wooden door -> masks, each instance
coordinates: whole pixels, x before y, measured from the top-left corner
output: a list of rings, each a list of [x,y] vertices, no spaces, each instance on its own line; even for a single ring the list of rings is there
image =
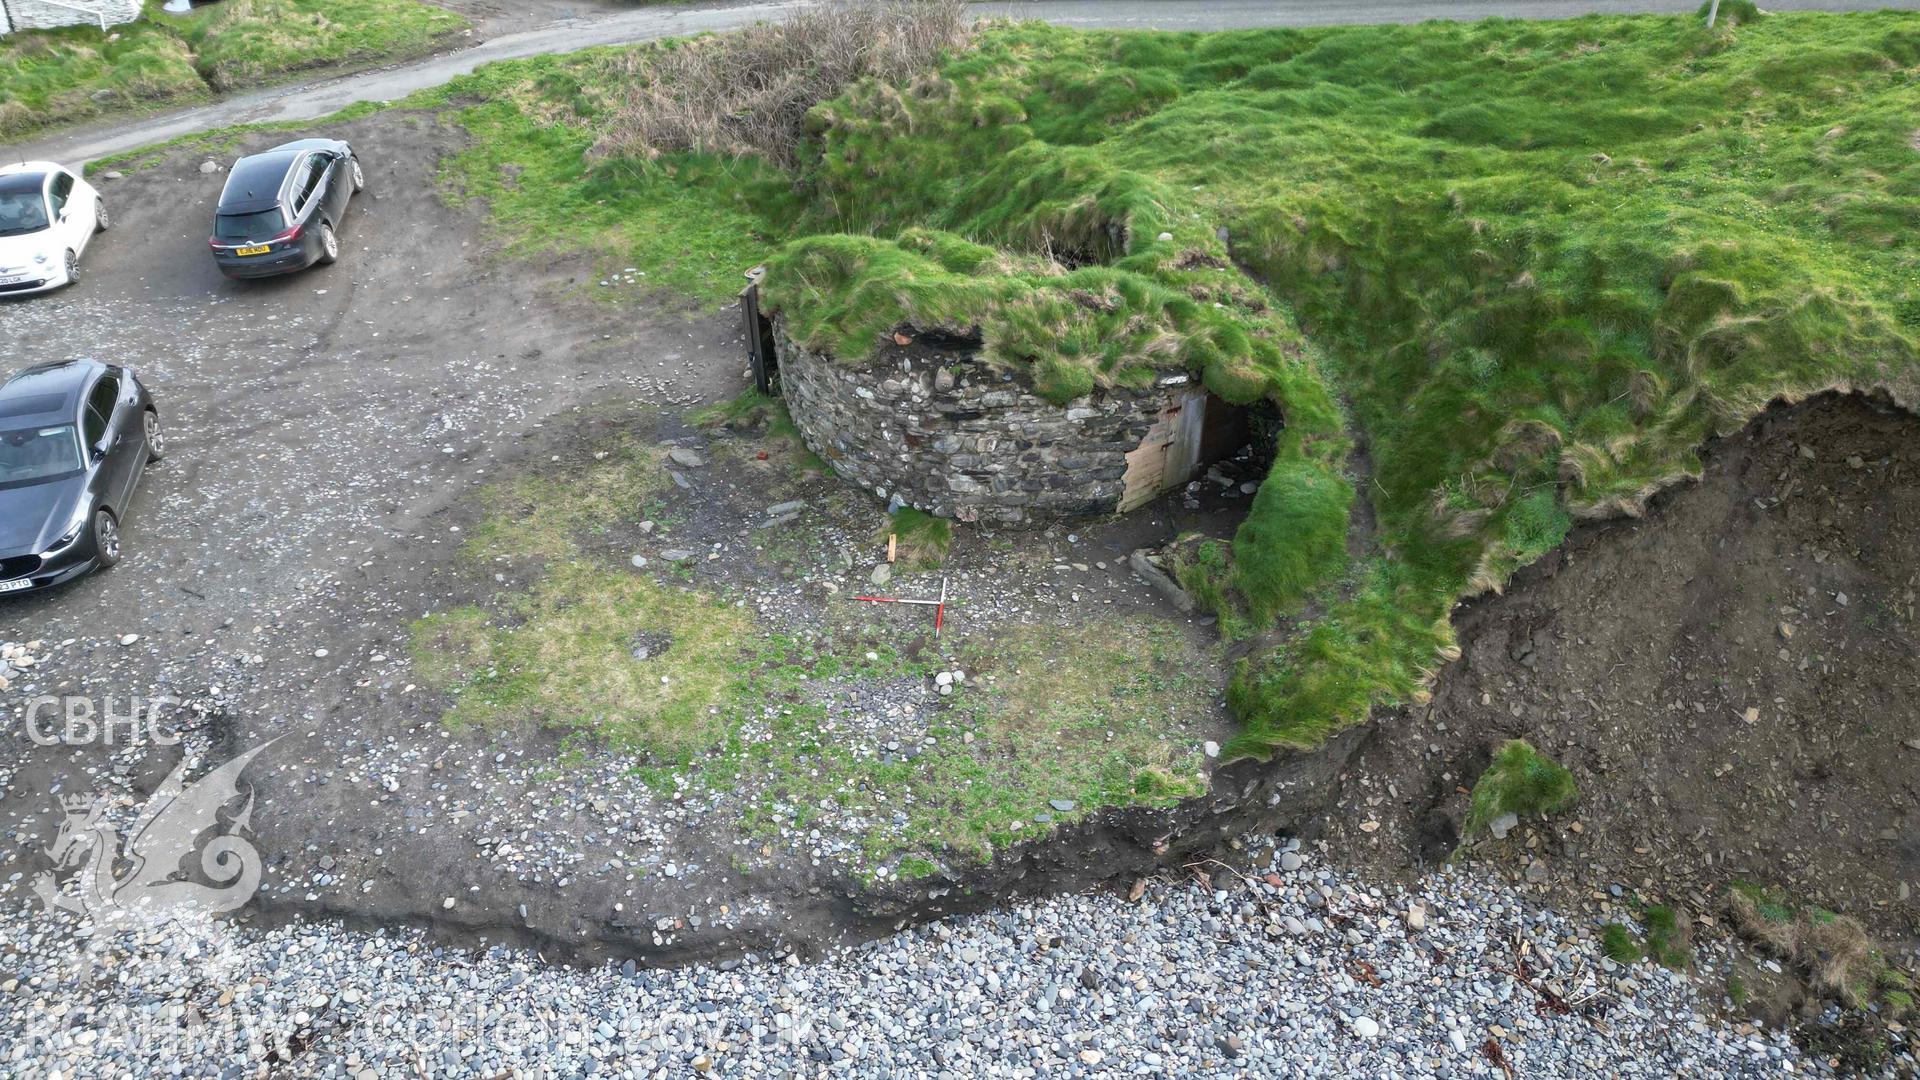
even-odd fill
[[[1161,411],[1137,448],[1126,455],[1127,469],[1123,477],[1123,490],[1117,511],[1127,512],[1188,481],[1200,465],[1207,399],[1205,390],[1193,389],[1185,392]]]

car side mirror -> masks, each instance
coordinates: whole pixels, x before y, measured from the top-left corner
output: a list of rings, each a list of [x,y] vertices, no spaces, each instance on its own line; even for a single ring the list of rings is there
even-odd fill
[[[98,462],[104,459],[107,453],[107,448],[105,444],[101,443],[90,446],[90,455],[93,462]]]

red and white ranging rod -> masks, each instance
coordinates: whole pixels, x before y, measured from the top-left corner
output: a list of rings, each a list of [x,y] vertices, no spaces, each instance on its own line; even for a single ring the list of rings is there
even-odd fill
[[[856,601],[882,603],[895,603],[936,607],[936,636],[940,633],[943,623],[945,598],[947,591],[947,583],[944,577],[942,579],[940,595],[937,600],[892,597],[858,596],[851,598]]]

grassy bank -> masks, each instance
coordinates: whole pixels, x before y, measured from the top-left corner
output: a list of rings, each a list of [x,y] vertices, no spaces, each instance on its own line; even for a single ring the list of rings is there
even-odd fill
[[[1611,17],[1185,34],[1080,32],[1034,25],[991,28],[911,79],[860,81],[809,111],[784,171],[766,159],[607,151],[632,105],[608,86],[633,73],[634,54],[594,54],[485,72],[474,85],[498,89],[463,114],[481,141],[453,170],[514,231],[574,228],[572,211],[613,226],[590,243],[714,299],[773,244],[766,289],[805,338],[855,360],[897,326],[978,332],[990,361],[1025,368],[1057,399],[1184,366],[1229,400],[1271,399],[1287,417],[1272,471],[1238,534],[1192,574],[1256,641],[1228,691],[1244,729],[1232,753],[1311,746],[1379,704],[1417,699],[1428,671],[1451,654],[1450,604],[1552,548],[1577,518],[1631,509],[1662,484],[1696,470],[1700,442],[1738,427],[1774,396],[1913,377],[1920,306],[1913,228],[1920,213],[1920,15],[1771,14],[1730,3],[1712,31],[1694,16]],[[1379,527],[1360,555],[1348,553],[1348,518],[1365,498]],[[659,199],[677,212],[622,231],[616,209]],[[1354,433],[1365,434],[1373,469],[1359,490],[1347,459]],[[560,194],[525,183],[537,168]]]
[[[160,12],[161,0],[150,0],[142,19],[104,31],[88,26],[17,33],[0,39],[0,138],[22,138],[40,129],[116,113],[188,102],[223,92],[263,85],[306,70],[421,54],[468,24],[459,15],[415,0],[228,0],[181,18]]]

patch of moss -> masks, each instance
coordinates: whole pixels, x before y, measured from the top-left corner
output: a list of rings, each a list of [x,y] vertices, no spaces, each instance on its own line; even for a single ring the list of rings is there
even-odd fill
[[[413,656],[423,682],[448,694],[447,725],[511,730],[537,726],[564,732],[576,757],[592,746],[631,754],[634,772],[656,791],[752,789],[758,796],[741,817],[749,833],[780,844],[831,807],[863,823],[856,872],[875,876],[894,858],[904,879],[959,857],[977,858],[1108,806],[1165,805],[1205,790],[1199,721],[1215,716],[1217,661],[1172,625],[1142,619],[1105,619],[1074,627],[1025,627],[969,640],[958,660],[977,674],[925,718],[928,742],[876,755],[869,732],[840,730],[829,703],[838,686],[931,677],[926,662],[908,660],[886,629],[775,633],[743,607],[691,587],[677,567],[633,568],[622,539],[642,515],[669,521],[653,504],[666,485],[660,447],[637,436],[628,421],[612,437],[576,452],[576,460],[502,481],[484,492],[485,513],[462,547],[463,561],[480,574],[502,568],[528,583],[423,619],[413,626]],[[703,419],[723,424],[761,410],[765,403],[743,399],[714,409]],[[914,554],[948,523],[928,517],[905,522]]]
[[[900,860],[897,870],[898,875],[902,880],[911,881],[923,879],[934,875],[939,872],[938,865],[923,856],[909,855]]]

